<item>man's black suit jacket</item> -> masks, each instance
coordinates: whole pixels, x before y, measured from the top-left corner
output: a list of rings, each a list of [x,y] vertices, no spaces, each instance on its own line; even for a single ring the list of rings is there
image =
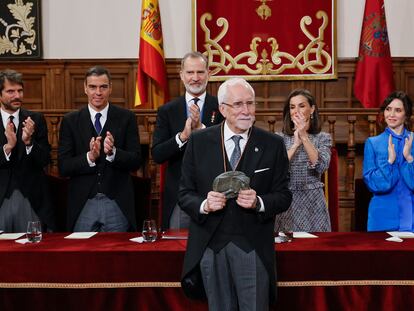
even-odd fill
[[[48,134],[46,122],[42,114],[23,109],[21,107],[19,114],[19,125],[17,131],[17,143],[15,147],[12,151],[10,161],[7,161],[2,147],[7,143],[3,122],[0,122],[0,144],[1,148],[0,153],[0,207],[3,202],[10,182],[12,178],[17,179],[18,183],[18,187],[21,192],[29,201],[32,207],[43,223],[47,225],[48,229],[55,230],[55,221],[47,181],[44,170],[50,162],[50,145],[48,141]],[[22,123],[29,115],[35,124],[35,129],[32,138],[33,146],[29,155],[26,152],[26,147],[22,140]]]
[[[130,230],[136,230],[136,225],[134,203],[134,192],[130,172],[138,169],[141,165],[141,153],[139,135],[135,115],[131,111],[109,104],[107,119],[101,133],[102,139],[101,154],[94,167],[90,167],[86,158],[86,154],[90,149],[89,145],[91,138],[98,136],[93,126],[88,108],[86,107],[78,111],[71,112],[65,115],[61,123],[58,153],[58,163],[60,174],[66,177],[70,177],[68,193],[68,230],[72,230],[77,219],[87,200],[95,195],[98,189],[111,199],[115,200],[128,220],[131,226]],[[116,154],[113,162],[107,161],[103,149],[103,142],[109,130],[114,138],[114,144],[116,148]]]
[[[181,167],[183,155],[186,147],[186,144],[180,149],[177,144],[175,137],[177,133],[183,131],[187,117],[185,96],[182,96],[160,107],[158,111],[156,126],[153,136],[152,157],[156,163],[161,164],[168,162],[166,172],[164,189],[162,217],[163,221],[162,225],[164,229],[168,228],[171,214],[177,202],[178,187],[181,176]],[[218,105],[217,98],[210,95],[206,94],[205,102],[203,107],[202,122],[206,127],[221,123],[223,118],[218,109]]]
[[[242,222],[243,236],[255,250],[265,266],[270,278],[270,299],[274,301],[276,280],[275,273],[274,234],[274,223],[275,215],[288,209],[291,202],[291,193],[288,187],[289,178],[288,173],[289,163],[285,146],[281,138],[272,133],[253,127],[237,170],[245,173],[250,179],[250,186],[263,200],[265,212],[257,212],[253,209],[244,209],[234,204],[234,206],[242,209]],[[220,224],[225,211],[219,211],[201,215],[200,210],[201,203],[207,198],[208,192],[212,190],[212,184],[215,177],[224,172],[224,164],[226,156],[222,142],[222,124],[192,134],[184,156],[181,183],[178,197],[181,208],[187,212],[191,218],[187,248],[184,261],[182,285],[183,289],[189,297],[198,298],[203,295],[204,290],[201,278],[193,278],[199,271],[199,263],[205,250]],[[228,209],[228,204],[224,207]]]

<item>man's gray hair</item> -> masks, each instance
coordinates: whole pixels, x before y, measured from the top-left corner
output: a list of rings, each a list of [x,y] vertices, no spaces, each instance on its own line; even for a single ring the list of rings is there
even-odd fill
[[[227,90],[229,86],[240,85],[245,87],[251,91],[253,95],[254,98],[255,96],[255,92],[252,86],[243,78],[237,77],[233,77],[235,78],[230,78],[220,85],[217,96],[218,100],[218,103],[221,104],[225,103],[227,99]]]
[[[205,63],[206,69],[208,69],[208,61],[207,57],[203,54],[197,51],[191,51],[193,52],[189,52],[184,55],[181,61],[181,72],[184,68],[184,65],[186,60],[189,58],[198,58],[202,59]]]

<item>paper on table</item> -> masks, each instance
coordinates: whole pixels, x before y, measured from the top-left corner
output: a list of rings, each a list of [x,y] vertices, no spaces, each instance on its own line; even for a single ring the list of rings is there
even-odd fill
[[[75,232],[65,237],[65,239],[87,239],[97,234],[97,232]]]
[[[137,237],[135,238],[131,238],[130,241],[139,243],[143,243],[143,237]]]
[[[386,241],[397,242],[403,242],[403,240],[397,237],[393,236],[385,239]]]
[[[293,232],[293,237],[296,238],[317,238],[319,237],[313,234],[311,234],[307,232]]]
[[[30,243],[28,239],[26,238],[22,238],[24,239],[19,239],[15,240],[16,243],[23,244]]]
[[[394,237],[403,238],[414,238],[414,233],[412,232],[403,232],[393,231],[391,232],[386,232],[390,235]]]
[[[19,238],[26,234],[27,233],[4,233],[0,235],[0,240],[14,240]]]
[[[188,232],[183,230],[171,229],[170,230],[164,231],[161,234],[161,239],[178,240],[184,240],[188,239]]]
[[[168,235],[164,235],[160,238],[164,239],[179,240],[187,240],[188,238],[188,236],[184,236],[184,235],[182,236]]]

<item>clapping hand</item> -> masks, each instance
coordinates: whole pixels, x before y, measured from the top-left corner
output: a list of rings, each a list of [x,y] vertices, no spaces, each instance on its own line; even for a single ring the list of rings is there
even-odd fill
[[[297,130],[299,135],[301,138],[305,135],[307,135],[307,122],[303,114],[299,112],[300,113],[295,114],[292,116],[292,120],[295,126],[295,130]]]
[[[191,117],[188,117],[185,124],[183,131],[181,132],[179,137],[182,142],[183,142],[187,141],[192,131],[192,121]]]
[[[191,126],[192,130],[201,128],[200,110],[198,106],[195,104],[191,104],[189,110],[190,113],[189,114],[192,121]]]
[[[396,158],[396,156],[395,147],[392,141],[392,136],[390,133],[388,141],[388,162],[391,164],[393,164]]]
[[[104,153],[109,156],[110,156],[113,154],[114,142],[114,138],[112,134],[108,131],[106,132],[106,136],[104,140]]]
[[[28,116],[24,122],[23,120],[22,135],[22,140],[25,145],[31,145],[31,141],[35,128],[35,124],[33,120],[29,117]]]
[[[294,133],[295,137],[294,144],[298,146],[303,143],[303,142],[308,140],[308,134],[307,132],[309,125],[308,123],[309,121],[305,119],[304,115],[302,113],[298,112],[292,116],[292,120],[295,126],[295,131]],[[298,144],[299,140],[300,138],[300,144],[299,142]]]
[[[294,140],[293,145],[297,147],[299,147],[302,143],[302,141],[299,135],[299,133],[297,129],[294,132]]]
[[[404,159],[405,158],[407,162],[411,163],[413,161],[413,157],[411,154],[412,145],[413,139],[413,132],[411,132],[409,137],[407,138],[405,138],[405,142],[403,150]]]
[[[101,142],[102,138],[101,136],[95,137],[97,138],[92,137],[90,141],[90,150],[88,153],[88,157],[91,162],[95,162],[98,157],[99,157],[101,148]]]
[[[9,155],[14,147],[15,147],[17,142],[17,138],[16,134],[14,130],[14,126],[12,123],[8,123],[5,129],[5,131],[4,133],[7,140],[7,142],[4,146],[3,149],[5,153]]]

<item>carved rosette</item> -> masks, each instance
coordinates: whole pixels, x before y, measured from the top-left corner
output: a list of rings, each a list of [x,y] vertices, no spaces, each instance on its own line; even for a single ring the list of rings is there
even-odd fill
[[[11,58],[30,57],[28,58],[41,57],[40,48],[40,43],[39,39],[40,33],[40,27],[39,14],[40,12],[38,0],[25,1],[21,0],[11,0],[7,1],[3,0],[0,5],[0,57]]]

